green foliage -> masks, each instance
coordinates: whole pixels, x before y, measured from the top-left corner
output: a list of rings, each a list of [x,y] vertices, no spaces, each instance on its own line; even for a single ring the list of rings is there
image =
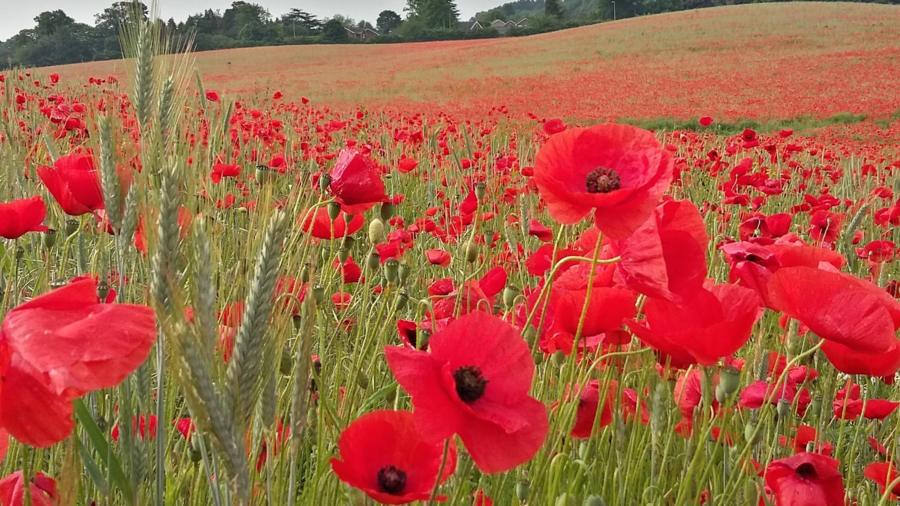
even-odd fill
[[[402,24],[403,20],[398,13],[391,10],[384,10],[379,15],[376,22],[377,30],[382,34],[387,34],[392,32]]]
[[[323,24],[322,35],[322,42],[339,43],[347,42],[349,38],[347,31],[343,23],[337,19],[332,19]]]

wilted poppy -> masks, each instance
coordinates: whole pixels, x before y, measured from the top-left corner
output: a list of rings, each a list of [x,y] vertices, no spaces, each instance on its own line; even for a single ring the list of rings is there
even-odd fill
[[[67,437],[73,428],[71,401],[88,392],[117,385],[146,359],[156,335],[154,312],[149,307],[120,304],[102,304],[98,301],[96,281],[88,278],[50,292],[17,307],[7,313],[0,330],[0,366],[2,381],[0,392],[0,425],[21,442],[38,447],[47,447]]]
[[[36,196],[28,199],[22,199],[0,204],[0,237],[8,239],[16,239],[29,232],[41,232],[49,230],[43,223],[46,216],[46,207],[42,197]]]
[[[381,176],[381,171],[370,158],[353,149],[345,149],[340,153],[335,164],[330,173],[330,179],[329,190],[345,212],[353,214],[363,212],[375,205],[386,200],[385,188]]]
[[[341,433],[338,445],[340,457],[331,459],[331,466],[337,476],[346,483],[361,490],[374,500],[387,504],[401,504],[428,499],[436,485],[442,464],[443,442],[426,439],[417,431],[413,415],[405,411],[380,410],[366,414],[354,421]],[[454,473],[456,466],[456,448],[451,443],[439,482],[444,482]],[[446,497],[438,497],[442,502]]]
[[[423,433],[436,440],[458,434],[478,467],[485,473],[503,472],[531,459],[542,445],[548,431],[548,419],[544,405],[529,395],[535,367],[527,344],[514,328],[502,320],[484,312],[477,311],[461,317],[433,335],[430,341],[430,353],[399,346],[389,346],[385,349],[389,366],[400,385],[411,395],[416,423]]]
[[[590,128],[568,129],[551,137],[541,148],[537,156],[534,174],[534,180],[553,217],[562,224],[574,224],[594,210],[597,226],[602,232],[615,239],[625,238],[646,220],[673,179],[673,162],[668,152],[662,149],[652,132],[626,125],[603,124]]]
[[[843,506],[845,493],[838,461],[825,455],[802,452],[786,458],[773,461],[766,468],[764,473],[766,485],[773,492],[777,506]]]
[[[95,168],[93,157],[90,153],[76,152],[57,159],[52,167],[42,166],[37,169],[39,177],[66,214],[73,216],[77,216],[93,212],[104,208],[104,201],[98,172]]]

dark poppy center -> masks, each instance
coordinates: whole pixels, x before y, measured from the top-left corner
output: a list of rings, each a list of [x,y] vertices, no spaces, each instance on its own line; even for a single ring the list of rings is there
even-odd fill
[[[480,369],[474,366],[467,366],[457,369],[453,374],[456,391],[460,399],[467,404],[471,404],[483,396],[486,387],[487,381],[482,375]]]
[[[380,469],[377,476],[379,488],[384,492],[393,495],[400,495],[403,491],[406,485],[407,477],[406,473],[392,465],[388,465]]]
[[[615,170],[602,167],[595,169],[586,176],[586,188],[588,193],[607,193],[619,189],[621,185],[620,177]]]
[[[809,463],[804,463],[797,467],[796,472],[798,476],[808,479],[815,479],[817,476],[816,470],[813,464]]]

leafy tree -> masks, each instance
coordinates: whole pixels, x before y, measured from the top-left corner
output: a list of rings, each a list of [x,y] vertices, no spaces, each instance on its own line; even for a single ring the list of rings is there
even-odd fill
[[[282,17],[281,21],[286,33],[290,33],[293,37],[302,36],[308,36],[315,35],[321,32],[322,28],[322,24],[315,16],[303,10],[294,8]]]
[[[423,23],[425,27],[432,29],[441,29],[454,28],[459,19],[459,12],[454,0],[408,0],[406,11],[408,12],[410,19],[417,18]]]
[[[377,30],[382,34],[387,34],[393,31],[400,26],[403,20],[399,14],[391,10],[384,10],[379,15],[376,21]]]
[[[260,5],[241,1],[232,2],[231,8],[225,10],[222,17],[225,34],[239,41],[263,41],[271,39],[272,31],[267,29],[267,25],[270,20],[270,13]]]
[[[39,37],[44,36],[51,36],[62,30],[69,29],[75,23],[74,19],[65,14],[63,10],[55,10],[41,13],[33,19],[36,23],[34,30],[35,35]]]
[[[322,34],[322,39],[324,42],[335,43],[340,43],[347,42],[349,39],[347,31],[341,20],[332,18],[323,25]]]
[[[551,17],[560,18],[563,16],[563,12],[558,0],[545,0],[545,14]]]

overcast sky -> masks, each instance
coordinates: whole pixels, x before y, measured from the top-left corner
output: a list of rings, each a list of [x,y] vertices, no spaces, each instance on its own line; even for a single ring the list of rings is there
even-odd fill
[[[52,10],[61,9],[78,21],[93,25],[95,14],[112,4],[114,0],[0,0],[0,40],[4,40],[24,29],[34,27],[33,18],[41,12]],[[300,8],[322,17],[340,14],[351,17],[357,20],[364,19],[374,23],[379,12],[386,9],[394,10],[401,14],[406,0],[250,0],[265,6],[273,16],[279,16],[292,8]],[[231,4],[233,0],[157,0],[162,19],[175,18],[176,22],[183,20],[189,15],[197,13],[209,8],[223,11]],[[479,11],[486,10],[501,4],[507,0],[457,0],[462,19],[467,19]]]

